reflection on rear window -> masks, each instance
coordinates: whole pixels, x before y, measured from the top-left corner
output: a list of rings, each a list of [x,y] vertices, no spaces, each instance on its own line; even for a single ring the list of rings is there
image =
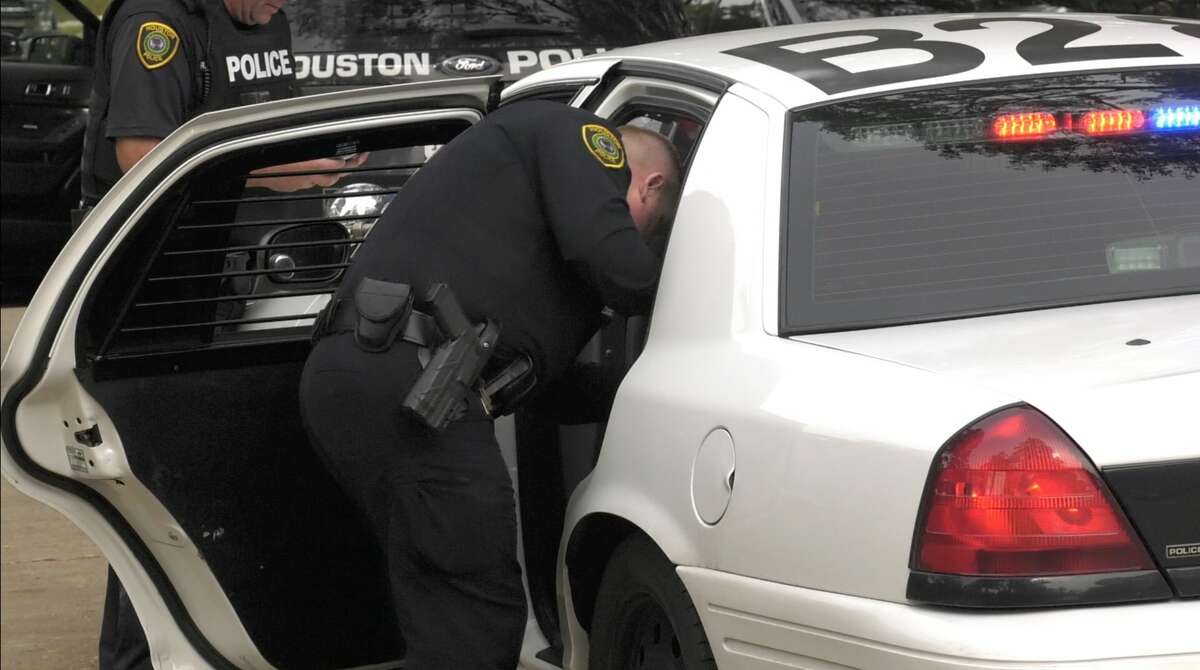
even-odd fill
[[[299,51],[319,51],[349,49],[355,45],[406,50],[451,48],[465,51],[518,44],[527,48],[565,44],[595,44],[612,46],[677,37],[686,33],[687,18],[682,0],[650,0],[629,5],[608,0],[373,0],[369,2],[346,2],[342,0],[318,0],[287,7],[292,20],[295,48]]]
[[[783,288],[785,330],[796,332],[862,327],[1042,307],[1200,291],[1200,98],[1200,69],[1175,70],[1065,76],[917,91],[844,102],[795,113],[792,130]]]

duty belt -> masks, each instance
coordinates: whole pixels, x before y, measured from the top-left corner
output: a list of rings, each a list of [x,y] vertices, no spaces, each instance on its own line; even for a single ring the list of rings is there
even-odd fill
[[[347,298],[333,299],[319,317],[314,330],[314,339],[319,339],[329,335],[356,331],[359,317],[354,308],[354,300]],[[412,309],[398,338],[421,347],[436,348],[445,340],[433,317],[418,310]]]
[[[492,357],[499,339],[499,325],[490,320],[475,324],[470,320],[447,284],[436,284],[417,300],[410,285],[363,277],[355,289],[353,299],[334,299],[319,316],[314,329],[314,340],[336,333],[355,332],[355,345],[367,352],[386,352],[398,338],[422,347],[419,359],[423,370],[404,397],[400,409],[434,430],[441,430],[450,422],[464,415],[468,396],[478,393],[484,409],[491,416],[507,415],[537,384],[530,357],[522,355],[506,360]]]

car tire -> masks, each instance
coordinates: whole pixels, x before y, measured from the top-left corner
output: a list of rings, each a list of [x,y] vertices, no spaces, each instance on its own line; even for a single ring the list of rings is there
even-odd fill
[[[622,542],[616,549],[603,574],[593,614],[590,641],[589,669],[598,670],[716,670],[716,663],[696,609],[670,561],[647,537],[635,535]]]

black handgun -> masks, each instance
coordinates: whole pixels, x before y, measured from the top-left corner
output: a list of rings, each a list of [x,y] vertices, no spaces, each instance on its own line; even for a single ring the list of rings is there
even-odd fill
[[[424,302],[424,308],[433,316],[446,340],[436,349],[421,375],[407,394],[401,408],[432,429],[440,431],[451,422],[465,413],[468,395],[474,392],[474,387],[498,340],[499,326],[489,321],[481,326],[471,324],[448,286],[440,284],[433,287]]]

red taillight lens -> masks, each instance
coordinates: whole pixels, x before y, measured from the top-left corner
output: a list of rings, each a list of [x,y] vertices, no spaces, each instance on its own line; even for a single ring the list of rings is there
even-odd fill
[[[1005,409],[984,418],[960,432],[940,452],[926,491],[923,524],[916,537],[915,569],[920,571],[977,576],[1046,576],[1154,569],[1154,564],[1093,467],[1077,445],[1042,413],[1025,406]]]

